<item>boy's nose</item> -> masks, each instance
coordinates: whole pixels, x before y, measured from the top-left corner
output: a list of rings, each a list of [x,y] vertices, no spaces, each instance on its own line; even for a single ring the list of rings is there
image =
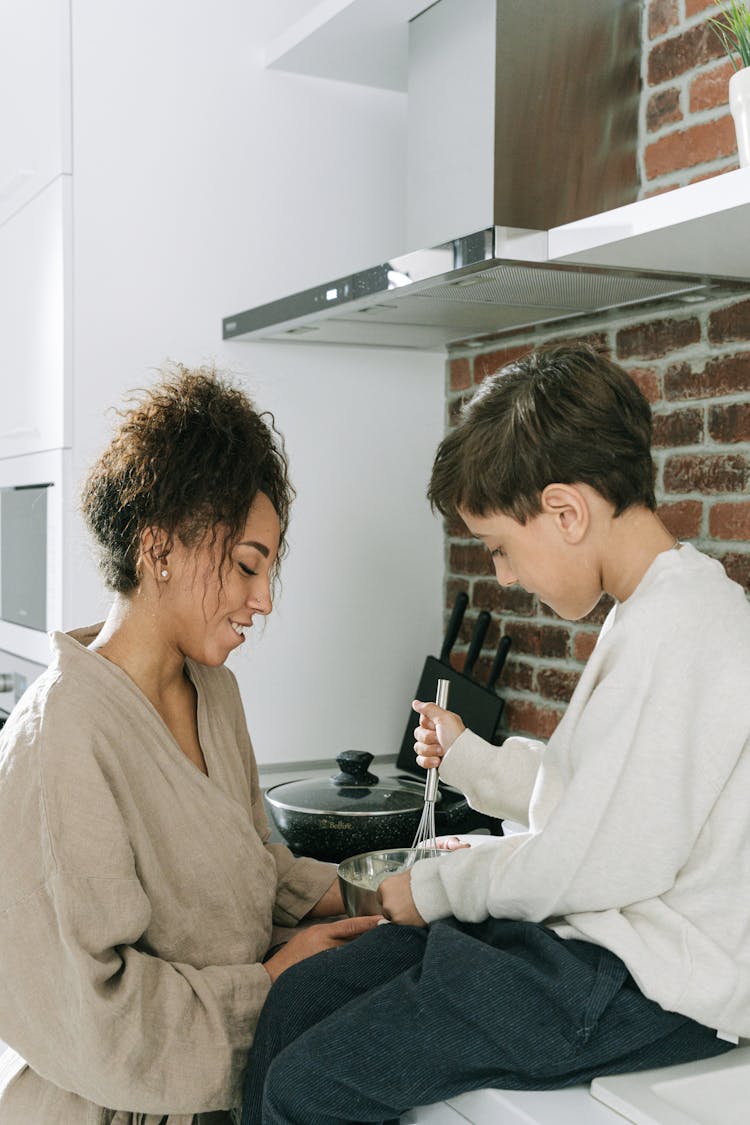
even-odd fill
[[[508,565],[507,560],[502,557],[496,557],[494,561],[496,576],[498,583],[502,586],[509,586],[514,584],[518,581],[516,576]]]

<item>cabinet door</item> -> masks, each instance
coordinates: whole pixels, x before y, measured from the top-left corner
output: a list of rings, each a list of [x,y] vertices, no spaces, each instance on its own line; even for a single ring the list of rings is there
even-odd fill
[[[61,176],[0,228],[0,457],[15,456],[69,445],[69,379],[66,387],[66,374],[70,369],[70,253],[66,251],[70,240],[71,176]]]
[[[71,95],[70,0],[2,0],[0,9],[0,224],[6,220],[61,173],[71,171]]]

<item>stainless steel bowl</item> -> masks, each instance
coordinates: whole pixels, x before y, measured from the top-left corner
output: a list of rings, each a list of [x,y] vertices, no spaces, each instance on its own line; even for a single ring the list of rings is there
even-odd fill
[[[339,885],[347,913],[350,916],[379,914],[381,911],[377,896],[377,889],[381,881],[386,877],[404,870],[413,859],[413,850],[408,848],[389,850],[377,850],[352,856],[339,863],[337,868]]]
[[[339,886],[348,916],[380,914],[381,910],[376,891],[381,881],[388,876],[404,870],[414,862],[415,857],[414,850],[410,848],[377,850],[352,856],[340,862],[337,869]],[[442,856],[450,852],[441,852]]]

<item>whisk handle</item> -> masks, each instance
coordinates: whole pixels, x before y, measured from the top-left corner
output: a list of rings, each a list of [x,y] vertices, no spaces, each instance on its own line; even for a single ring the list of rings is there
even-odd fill
[[[425,791],[424,798],[425,802],[435,803],[436,799],[438,782],[438,769],[434,767],[428,769],[425,784]]]
[[[441,708],[446,709],[447,707],[450,682],[448,679],[438,679],[437,684],[435,703]]]
[[[425,801],[434,803],[436,799],[438,782],[438,769],[435,767],[427,770],[427,774],[425,784]],[[446,679],[438,679],[435,702],[440,707],[444,709],[447,707],[450,682]]]

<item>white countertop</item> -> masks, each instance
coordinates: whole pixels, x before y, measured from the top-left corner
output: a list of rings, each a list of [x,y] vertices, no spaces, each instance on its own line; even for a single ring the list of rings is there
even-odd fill
[[[750,1046],[743,1046],[719,1057],[676,1066],[596,1079],[590,1086],[578,1086],[556,1091],[507,1091],[487,1089],[465,1094],[437,1105],[419,1108],[401,1118],[401,1125],[459,1125],[462,1121],[476,1125],[622,1125],[624,1120],[634,1125],[746,1125],[750,1120]]]
[[[623,1118],[617,1113],[603,1105],[592,1097],[586,1085],[555,1091],[519,1091],[485,1090],[464,1094],[447,1102],[417,1109],[401,1118],[401,1125],[460,1125],[467,1122],[477,1125],[623,1125]]]

